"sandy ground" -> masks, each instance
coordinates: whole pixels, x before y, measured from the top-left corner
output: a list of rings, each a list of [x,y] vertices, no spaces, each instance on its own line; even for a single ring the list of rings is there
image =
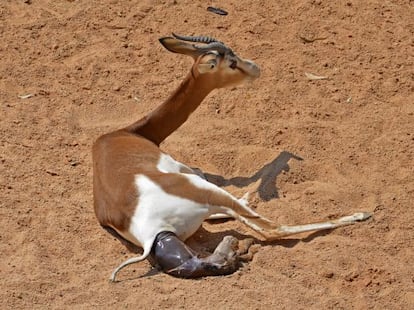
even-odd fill
[[[414,2],[409,0],[329,1],[314,0],[272,1],[193,1],[1,0],[0,5],[0,241],[0,298],[3,309],[55,308],[228,309],[414,309],[414,211],[414,65]],[[93,212],[92,193],[91,145],[99,135],[128,124],[144,115],[162,102],[186,75],[191,65],[191,59],[165,51],[157,40],[173,31],[182,34],[201,34],[213,36],[227,43],[242,57],[252,59],[262,67],[262,78],[249,85],[214,91],[185,124],[163,143],[162,148],[179,160],[215,176],[236,197],[250,190],[257,211],[282,224],[295,224],[328,219],[364,210],[374,212],[373,220],[321,234],[307,234],[260,246],[252,261],[230,276],[183,281],[163,274],[145,276],[151,267],[147,261],[122,270],[119,283],[112,284],[107,281],[113,268],[131,255],[121,244],[100,228]],[[195,238],[203,248],[212,249],[227,233],[243,239],[253,233],[237,221],[205,225]],[[208,4],[228,10],[228,16],[220,16],[206,11]],[[304,72],[329,77],[325,80],[309,81]]]

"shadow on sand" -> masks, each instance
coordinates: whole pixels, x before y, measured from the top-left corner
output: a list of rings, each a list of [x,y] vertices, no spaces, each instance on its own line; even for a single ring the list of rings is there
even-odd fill
[[[290,159],[303,160],[302,158],[289,152],[283,151],[273,160],[269,163],[265,165],[253,175],[249,177],[235,177],[227,179],[224,176],[207,173],[203,173],[208,181],[220,187],[224,187],[232,185],[241,188],[245,187],[259,180],[260,178],[260,184],[257,190],[259,197],[264,201],[269,201],[279,197],[276,186],[276,178],[283,171],[289,171],[289,167],[288,163]]]

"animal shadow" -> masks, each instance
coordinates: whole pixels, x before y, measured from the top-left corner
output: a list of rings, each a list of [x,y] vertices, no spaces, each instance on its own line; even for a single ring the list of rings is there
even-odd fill
[[[281,246],[287,248],[292,248],[301,242],[308,243],[312,241],[317,238],[328,235],[332,230],[329,229],[320,231],[316,231],[311,233],[307,236],[303,238],[296,238],[292,237],[279,239],[270,241],[262,240],[258,238],[253,235],[248,234],[244,234],[232,229],[228,230],[213,232],[207,230],[203,227],[200,227],[197,232],[186,241],[192,248],[199,252],[206,248],[212,253],[217,246],[222,240],[226,236],[231,235],[239,240],[248,239],[253,239],[255,244],[259,244],[263,246],[271,245],[272,246]]]
[[[283,171],[289,171],[289,167],[288,163],[290,159],[303,160],[302,158],[287,151],[282,151],[277,157],[267,164],[265,165],[253,175],[248,177],[238,177],[226,178],[222,176],[209,173],[204,173],[204,175],[208,181],[220,187],[224,187],[232,185],[241,188],[245,187],[252,183],[257,182],[260,178],[260,183],[257,190],[259,197],[264,201],[268,201],[279,198],[279,197],[276,185],[276,178]]]

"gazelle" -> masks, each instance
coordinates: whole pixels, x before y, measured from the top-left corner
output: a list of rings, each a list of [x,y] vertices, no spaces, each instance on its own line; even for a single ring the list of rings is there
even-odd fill
[[[161,44],[169,51],[186,55],[194,58],[194,63],[188,75],[178,88],[166,101],[153,111],[128,127],[106,134],[98,138],[93,147],[93,177],[94,209],[99,223],[132,251],[143,248],[142,255],[128,259],[114,270],[110,279],[114,282],[118,272],[127,265],[141,261],[147,258],[160,269],[169,274],[179,277],[197,277],[232,273],[238,268],[236,249],[238,240],[233,237],[225,237],[211,256],[201,258],[183,242],[198,230],[204,220],[220,215],[234,218],[245,224],[258,233],[267,241],[298,233],[328,229],[351,224],[369,218],[370,214],[362,212],[325,222],[293,226],[280,226],[258,214],[248,207],[247,197],[237,199],[221,188],[209,182],[193,170],[160,150],[159,145],[163,141],[186,121],[189,116],[212,90],[242,83],[247,80],[253,80],[259,77],[260,69],[254,62],[240,58],[223,43],[208,37],[191,37],[174,35],[160,39]]]

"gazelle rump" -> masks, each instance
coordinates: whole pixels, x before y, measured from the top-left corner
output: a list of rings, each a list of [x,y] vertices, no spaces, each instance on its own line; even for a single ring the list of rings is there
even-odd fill
[[[247,80],[253,80],[259,77],[260,69],[254,62],[242,59],[223,43],[208,37],[188,37],[173,34],[173,37],[165,37],[160,39],[161,44],[169,51],[186,55],[194,58],[194,63],[185,79],[177,89],[166,101],[153,111],[128,127],[103,135],[96,140],[93,147],[93,188],[95,213],[101,226],[117,238],[132,251],[137,252],[138,248],[143,248],[142,255],[128,259],[115,269],[110,280],[115,281],[117,273],[125,266],[148,258],[152,264],[167,273],[175,276],[188,278],[231,273],[238,269],[237,256],[237,240],[230,236],[225,237],[210,256],[202,258],[183,242],[198,230],[203,221],[219,214],[237,219],[248,226],[268,240],[308,231],[328,229],[351,224],[370,217],[369,213],[360,213],[325,222],[295,226],[279,226],[258,214],[248,207],[247,197],[237,199],[227,192],[206,180],[191,169],[160,150],[159,144],[181,126],[212,90],[239,84]]]

